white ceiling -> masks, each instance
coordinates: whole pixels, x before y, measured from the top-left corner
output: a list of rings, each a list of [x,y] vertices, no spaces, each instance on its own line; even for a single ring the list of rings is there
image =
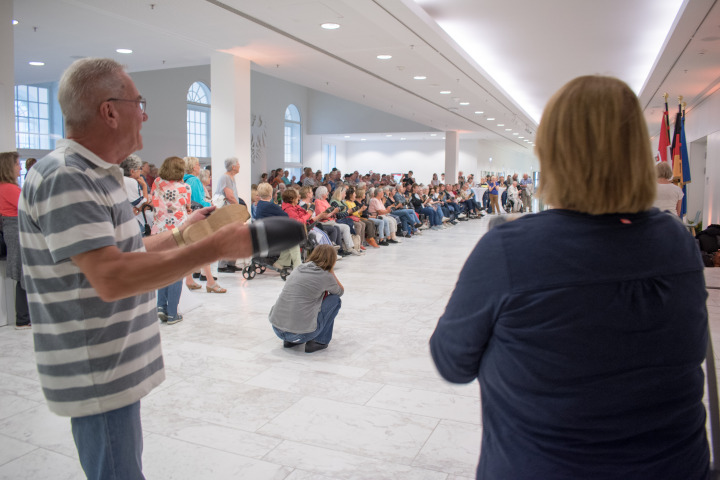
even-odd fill
[[[541,110],[552,93],[569,79],[582,74],[611,74],[628,82],[640,94],[652,133],[659,129],[661,93],[683,94],[690,110],[720,86],[720,8],[715,0],[685,0],[676,19],[667,10],[677,10],[680,0],[546,0],[539,2],[524,0],[125,0],[14,0],[15,82],[19,83],[53,82],[74,59],[83,56],[111,56],[128,65],[130,72],[208,64],[213,51],[228,51],[251,60],[255,70],[413,120],[433,130],[458,130],[462,137],[480,138],[523,149],[532,147],[516,137],[533,137]],[[411,134],[390,132],[362,138],[396,140]],[[322,22],[336,22],[342,27],[332,31],[319,28]],[[117,54],[115,48],[133,48],[132,55]],[[30,67],[27,61],[45,61],[45,67]],[[662,55],[658,56],[663,40],[648,41],[648,37],[665,38]],[[379,54],[392,54],[391,60],[377,60]],[[353,141],[365,132],[349,132]],[[426,80],[413,80],[414,75],[426,75]]]

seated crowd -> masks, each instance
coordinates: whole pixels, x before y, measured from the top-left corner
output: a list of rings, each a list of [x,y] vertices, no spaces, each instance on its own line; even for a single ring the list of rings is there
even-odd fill
[[[275,215],[286,215],[306,224],[314,244],[335,245],[339,256],[362,255],[367,248],[378,248],[400,243],[399,237],[411,238],[426,229],[441,230],[462,220],[481,217],[486,211],[470,188],[472,178],[450,185],[439,184],[426,186],[416,183],[410,171],[399,183],[390,175],[371,173],[362,176],[357,172],[344,175],[337,168],[325,175],[306,167],[300,179],[289,178],[289,171],[279,168],[261,176],[259,184],[252,186],[252,216],[259,219]],[[275,268],[296,267],[300,264],[300,250],[285,251],[275,264]]]

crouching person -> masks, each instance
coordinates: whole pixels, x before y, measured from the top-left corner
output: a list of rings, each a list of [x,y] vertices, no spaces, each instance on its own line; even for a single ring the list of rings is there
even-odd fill
[[[284,341],[284,347],[289,348],[305,343],[305,352],[310,353],[327,348],[332,336],[335,318],[341,306],[340,298],[345,290],[333,271],[338,256],[331,245],[319,245],[312,251],[307,262],[301,265],[290,274],[279,297],[269,313],[269,320],[277,336]]]

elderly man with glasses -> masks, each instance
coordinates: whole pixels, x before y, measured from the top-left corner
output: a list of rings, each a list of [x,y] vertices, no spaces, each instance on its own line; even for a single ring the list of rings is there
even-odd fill
[[[182,227],[142,239],[125,191],[120,163],[143,146],[140,128],[147,119],[146,103],[122,65],[110,59],[84,58],[73,63],[60,79],[58,98],[65,119],[67,138],[57,142],[57,148],[32,169],[26,179],[19,210],[20,235],[40,382],[49,408],[58,415],[71,417],[72,431],[82,467],[88,479],[142,479],[142,430],[140,420],[140,400],[165,379],[154,291],[221,257],[234,258],[251,257],[259,232],[235,222],[194,244],[185,246],[181,230],[211,213],[212,207],[196,211]]]

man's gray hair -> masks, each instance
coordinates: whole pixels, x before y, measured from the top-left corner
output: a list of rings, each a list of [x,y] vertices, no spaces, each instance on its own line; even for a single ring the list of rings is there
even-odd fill
[[[320,198],[328,193],[328,191],[327,187],[323,186],[321,186],[317,188],[315,192],[315,197],[316,199],[320,199]]]
[[[140,157],[134,154],[130,154],[126,159],[121,162],[120,166],[123,170],[125,176],[130,176],[132,170],[138,170],[142,168],[143,162]]]
[[[66,129],[71,131],[84,128],[92,121],[102,103],[113,97],[123,98],[124,82],[120,75],[124,70],[124,66],[114,60],[106,58],[84,58],[73,62],[63,74],[59,82],[58,99],[64,118]]]
[[[231,158],[227,158],[224,162],[225,167],[227,172],[231,171],[235,164],[239,164],[239,161],[237,157],[229,157]]]

